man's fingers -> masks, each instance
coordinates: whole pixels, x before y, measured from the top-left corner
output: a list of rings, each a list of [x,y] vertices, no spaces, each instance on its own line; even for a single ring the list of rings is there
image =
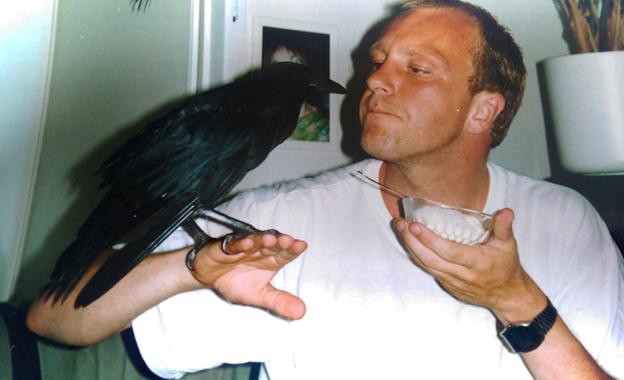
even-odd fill
[[[460,266],[445,259],[428,246],[430,242],[426,237],[433,239],[437,238],[434,236],[429,236],[429,234],[433,235],[432,231],[427,230],[425,226],[417,223],[408,224],[404,219],[398,219],[395,223],[403,241],[414,263],[432,275],[436,272],[453,273],[461,269]]]
[[[233,238],[224,238],[222,248],[223,253],[227,255],[232,255],[244,252],[252,252],[257,251],[262,248],[270,248],[276,246],[278,239],[277,235],[270,233],[261,233],[263,234],[250,235],[237,238],[234,234]]]
[[[412,223],[407,226],[408,233],[403,232],[402,237],[408,244],[412,248],[413,256],[417,256],[424,264],[433,268],[446,271],[453,270],[460,270],[456,266],[469,267],[473,262],[466,253],[466,247],[448,240],[440,237],[423,225],[418,223]],[[406,221],[398,221],[399,224]]]

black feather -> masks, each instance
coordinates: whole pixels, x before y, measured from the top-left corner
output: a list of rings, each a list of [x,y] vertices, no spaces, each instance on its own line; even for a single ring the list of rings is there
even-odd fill
[[[248,171],[258,166],[276,146],[285,140],[294,130],[302,103],[314,91],[344,93],[344,88],[326,78],[322,78],[308,67],[292,63],[278,63],[250,73],[231,83],[188,98],[183,104],[149,126],[124,144],[105,161],[98,172],[102,177],[102,186],[109,188],[106,195],[79,229],[76,239],[62,252],[45,292],[46,297],[54,296],[55,302],[68,296],[101,253],[118,244],[124,245],[111,255],[80,293],[75,306],[86,306],[105,293],[147,256],[178,227],[192,220],[193,214],[201,209],[211,209],[220,204]],[[201,236],[193,236],[196,241],[206,239]]]

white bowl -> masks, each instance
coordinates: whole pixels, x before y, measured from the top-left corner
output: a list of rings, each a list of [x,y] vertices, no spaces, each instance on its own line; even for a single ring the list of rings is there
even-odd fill
[[[423,224],[439,236],[452,241],[468,245],[475,245],[483,243],[489,238],[492,228],[493,215],[488,214],[473,210],[452,206],[437,202],[420,198],[404,197],[402,200],[402,206],[406,220],[411,222],[416,221]]]

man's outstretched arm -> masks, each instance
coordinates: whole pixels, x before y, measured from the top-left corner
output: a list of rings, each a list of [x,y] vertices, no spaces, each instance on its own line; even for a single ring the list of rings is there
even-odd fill
[[[305,306],[302,300],[293,295],[274,288],[269,282],[281,268],[294,259],[307,248],[307,243],[287,235],[266,233],[247,237],[229,242],[227,250],[236,254],[226,255],[221,249],[221,241],[209,243],[198,253],[193,266],[193,273],[185,266],[185,256],[191,247],[163,254],[155,254],[147,258],[102,297],[85,308],[75,309],[73,305],[76,296],[99,267],[104,259],[96,263],[84,277],[66,300],[53,303],[52,298],[45,300],[41,297],[34,302],[29,311],[27,321],[29,328],[36,333],[45,337],[72,345],[87,345],[97,343],[130,326],[133,319],[151,307],[176,294],[202,288],[211,288],[231,302],[261,307],[291,319],[299,319],[305,314]]]

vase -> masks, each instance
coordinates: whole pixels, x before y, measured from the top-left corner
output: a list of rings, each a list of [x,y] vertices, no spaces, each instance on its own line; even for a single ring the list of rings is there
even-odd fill
[[[544,106],[547,120],[552,126],[561,165],[565,169],[573,173],[590,174],[609,174],[624,173],[624,51],[577,54],[547,59],[538,65]]]

